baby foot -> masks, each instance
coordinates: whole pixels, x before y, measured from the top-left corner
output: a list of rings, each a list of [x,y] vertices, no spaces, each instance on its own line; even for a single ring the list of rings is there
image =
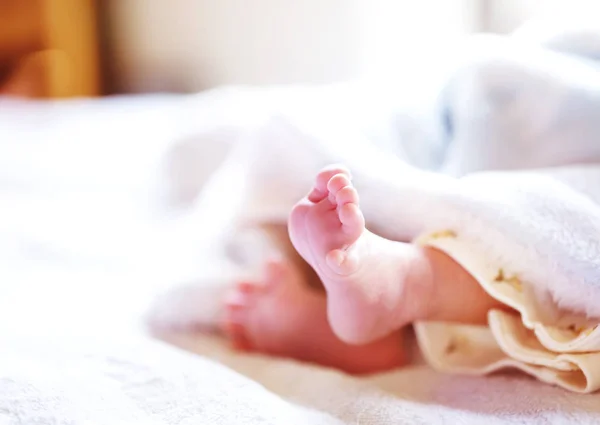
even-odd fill
[[[262,280],[245,280],[238,282],[225,298],[222,329],[230,340],[234,348],[246,351],[257,351],[273,355],[290,356],[295,344],[296,320],[300,319],[296,310],[307,308],[304,292],[301,288],[300,278],[288,263],[281,261],[270,261],[265,265]]]
[[[289,228],[292,242],[301,255],[308,254],[312,260],[308,262],[330,279],[336,279],[342,276],[347,276],[355,272],[359,266],[358,262],[356,244],[365,231],[365,221],[358,204],[358,193],[351,184],[349,172],[343,168],[337,167],[331,167],[321,172],[317,177],[315,186],[304,201],[296,205],[291,214]]]
[[[240,281],[225,299],[222,329],[236,349],[292,358],[333,367],[355,374],[371,373],[390,369],[404,364],[406,358],[400,334],[396,334],[364,346],[348,345],[335,336],[327,320],[326,305],[324,294],[310,288],[305,283],[299,270],[295,268],[293,263],[284,260],[268,262],[264,268],[264,278],[259,281]]]
[[[351,183],[349,171],[341,167],[333,166],[324,170],[317,176],[315,185],[310,194],[293,208],[289,220],[289,230],[292,243],[301,256],[312,266],[323,282],[328,294],[328,313],[331,326],[339,337],[348,343],[365,343],[380,337],[415,319],[422,303],[416,302],[414,296],[423,296],[428,285],[423,285],[430,277],[417,248],[411,245],[386,240],[368,231],[365,227],[365,221],[359,206],[359,195]],[[412,298],[412,302],[406,303],[407,297]]]

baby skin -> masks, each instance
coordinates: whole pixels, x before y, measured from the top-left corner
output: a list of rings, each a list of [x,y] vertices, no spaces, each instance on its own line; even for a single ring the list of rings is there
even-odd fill
[[[478,324],[485,322],[488,309],[499,306],[463,268],[442,252],[405,243],[387,240],[368,231],[359,204],[359,196],[351,181],[350,173],[344,167],[332,166],[320,171],[311,192],[292,209],[288,225],[290,239],[298,254],[314,269],[325,289],[325,293],[313,289],[304,280],[296,261],[290,258],[273,259],[265,265],[263,277],[260,282],[239,282],[227,300],[223,326],[236,348],[293,358],[338,368],[356,374],[379,372],[400,366],[408,360],[402,342],[402,327],[419,320],[450,321]]]

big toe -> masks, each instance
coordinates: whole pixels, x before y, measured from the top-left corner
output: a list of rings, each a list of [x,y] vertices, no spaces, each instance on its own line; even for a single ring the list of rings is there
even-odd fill
[[[347,276],[355,272],[358,268],[358,258],[354,250],[335,249],[327,253],[326,258],[327,265],[337,274],[341,276]]]

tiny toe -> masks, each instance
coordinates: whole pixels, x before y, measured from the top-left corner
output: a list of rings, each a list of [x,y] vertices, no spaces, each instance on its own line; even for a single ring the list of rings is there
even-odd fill
[[[350,179],[350,173],[347,168],[339,165],[332,165],[325,168],[318,174],[316,179],[315,188],[321,192],[326,194],[328,191],[327,186],[332,177],[339,174],[345,175]]]
[[[353,203],[347,203],[339,208],[339,219],[343,226],[344,231],[352,233],[352,232],[359,231],[359,233],[363,229],[365,224],[364,217],[360,209],[357,204]]]
[[[336,204],[341,207],[341,206],[352,203],[357,205],[359,202],[359,198],[358,193],[353,186],[346,186],[337,192],[336,197]]]
[[[326,261],[329,267],[335,272],[341,275],[353,273],[357,268],[357,259],[352,255],[348,255],[348,252],[340,249],[336,249],[329,252],[326,256]]]
[[[334,206],[336,205],[336,198],[334,193],[330,192],[328,194],[328,200],[331,205]]]
[[[237,291],[238,291],[244,294],[249,295],[254,293],[261,289],[261,285],[258,284],[254,282],[242,281],[243,282],[239,282],[236,286]]]
[[[341,173],[335,175],[328,181],[327,186],[327,190],[334,195],[338,193],[342,189],[348,186],[352,186],[350,180],[346,174]]]
[[[345,257],[345,254],[343,250],[337,249],[331,251],[327,253],[326,258],[326,260],[327,264],[335,270],[337,270],[344,261]]]
[[[321,201],[327,197],[329,192],[325,192],[321,191],[315,187],[311,191],[307,196],[307,198],[310,202],[317,203]]]

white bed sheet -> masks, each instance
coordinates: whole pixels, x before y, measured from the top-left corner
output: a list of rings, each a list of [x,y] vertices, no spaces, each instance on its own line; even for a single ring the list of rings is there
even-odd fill
[[[248,125],[257,117],[246,113],[249,97],[234,90],[197,97],[168,96],[32,105],[0,100],[0,424],[297,424],[534,423],[600,423],[600,402],[597,395],[575,395],[516,374],[485,377],[462,377],[437,374],[419,362],[400,371],[359,380],[334,371],[290,361],[232,353],[217,337],[177,334],[164,336],[172,345],[149,338],[140,325],[140,316],[154,294],[165,285],[184,277],[194,259],[185,242],[176,237],[177,214],[165,207],[159,178],[161,161],[170,144],[179,138],[205,133],[217,123]],[[221,150],[209,145],[201,155],[207,168],[214,168]]]

